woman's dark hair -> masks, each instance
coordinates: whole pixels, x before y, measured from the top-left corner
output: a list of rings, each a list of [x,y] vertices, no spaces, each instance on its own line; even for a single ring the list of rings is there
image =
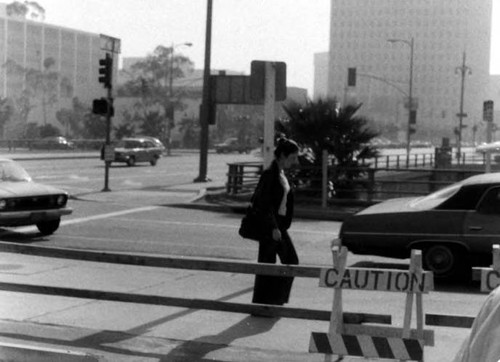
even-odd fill
[[[296,142],[290,139],[284,138],[280,138],[277,142],[277,146],[274,152],[274,154],[275,158],[279,158],[282,154],[286,157],[287,157],[291,154],[295,153],[299,151],[299,148]]]

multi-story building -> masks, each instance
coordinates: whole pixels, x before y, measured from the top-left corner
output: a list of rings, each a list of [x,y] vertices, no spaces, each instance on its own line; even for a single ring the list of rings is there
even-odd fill
[[[72,87],[70,92],[64,90],[60,85],[54,94],[57,100],[43,110],[42,103],[42,94],[32,100],[34,106],[29,115],[28,122],[43,123],[44,117],[47,122],[56,126],[60,126],[55,117],[56,111],[63,107],[71,108],[71,99],[76,96],[82,102],[90,105],[92,100],[105,95],[105,90],[98,80],[99,59],[103,58],[104,52],[101,48],[101,42],[100,35],[52,25],[41,22],[29,20],[18,16],[14,17],[8,16],[6,10],[6,4],[0,4],[0,61],[3,65],[0,69],[0,96],[16,100],[26,86],[23,75],[5,66],[9,62],[13,62],[25,70],[38,70],[42,72],[53,72],[58,74],[60,80],[64,80]]]
[[[413,138],[437,141],[442,137],[454,138],[454,129],[459,123],[457,115],[460,111],[462,78],[460,70],[465,55],[463,110],[467,115],[462,122],[469,127],[463,129],[463,139],[468,141],[473,124],[481,122],[483,101],[487,99],[489,84],[489,70],[492,4],[492,0],[332,0],[327,95],[336,97],[342,102],[354,101],[363,103],[360,113],[373,119],[380,129],[398,130],[398,139],[404,140],[408,119],[408,102],[410,87],[410,68],[412,68],[412,97],[417,108],[417,132]],[[347,86],[348,68],[356,68],[356,84],[352,87]]]

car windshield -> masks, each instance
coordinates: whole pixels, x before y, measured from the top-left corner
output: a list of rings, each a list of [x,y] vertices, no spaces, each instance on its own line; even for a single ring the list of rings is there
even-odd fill
[[[428,195],[424,197],[419,198],[411,203],[410,207],[418,209],[428,209],[436,207],[451,197],[458,192],[458,190],[462,187],[462,183],[456,183],[446,187],[442,189]]]
[[[16,182],[31,181],[31,178],[27,172],[18,164],[14,162],[10,161],[0,161],[0,182]]]

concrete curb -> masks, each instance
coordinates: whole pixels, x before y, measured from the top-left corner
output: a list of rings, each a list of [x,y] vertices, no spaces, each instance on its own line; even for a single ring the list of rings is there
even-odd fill
[[[85,353],[74,351],[28,345],[0,342],[0,357],[2,361],[26,361],[49,362],[96,362],[100,360],[92,355]]]

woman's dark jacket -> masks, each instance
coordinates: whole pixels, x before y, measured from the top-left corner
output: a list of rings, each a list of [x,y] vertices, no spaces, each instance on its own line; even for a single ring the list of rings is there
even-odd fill
[[[286,216],[281,216],[281,221],[278,226],[278,213],[284,193],[284,189],[280,182],[280,171],[277,162],[273,161],[270,167],[263,171],[260,178],[259,183],[253,197],[252,202],[253,207],[263,216],[266,227],[275,228],[287,229],[290,227],[293,216],[294,199],[293,198],[292,186],[287,196],[286,211]]]

